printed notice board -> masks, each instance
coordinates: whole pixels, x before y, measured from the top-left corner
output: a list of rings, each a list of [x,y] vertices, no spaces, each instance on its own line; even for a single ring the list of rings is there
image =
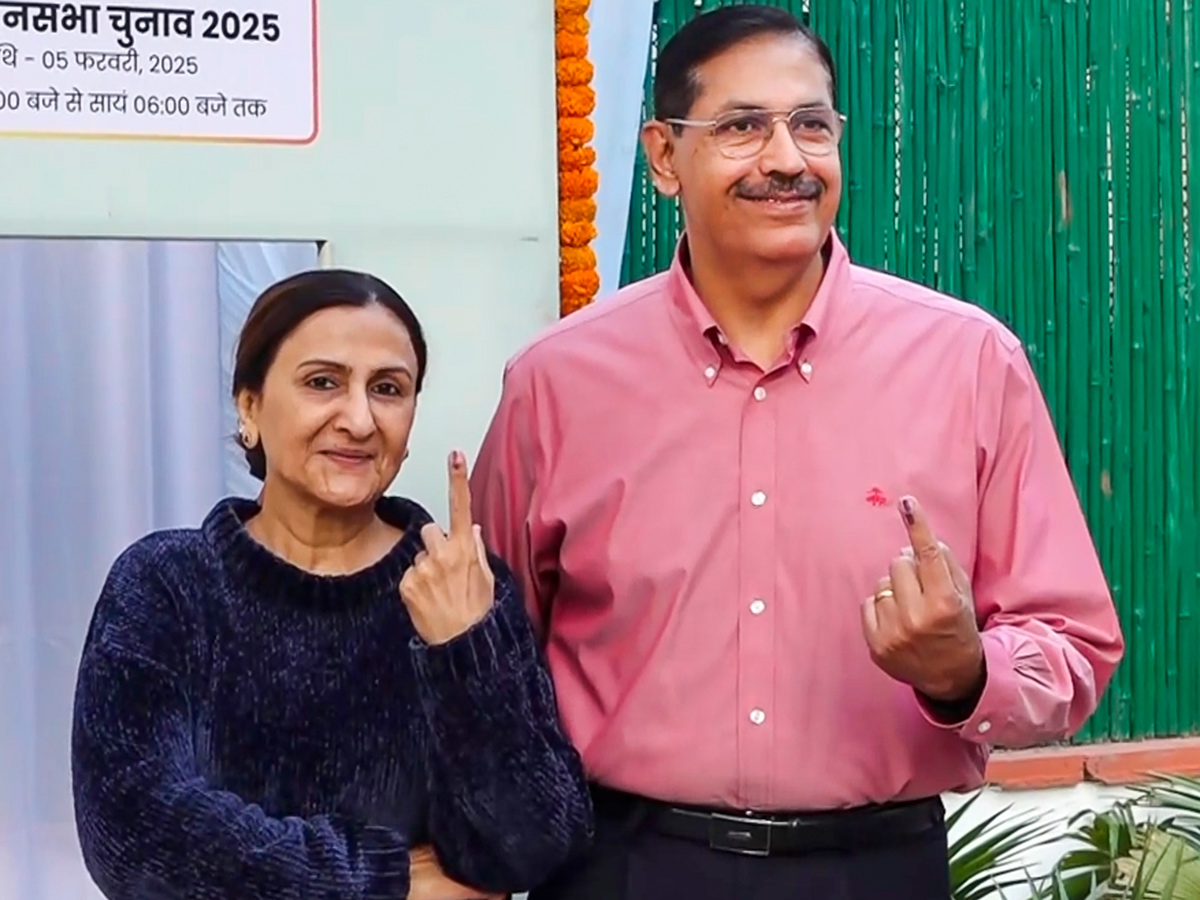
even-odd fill
[[[217,4],[174,0],[164,5],[0,0],[0,134],[308,143],[318,135],[317,0],[225,0]]]

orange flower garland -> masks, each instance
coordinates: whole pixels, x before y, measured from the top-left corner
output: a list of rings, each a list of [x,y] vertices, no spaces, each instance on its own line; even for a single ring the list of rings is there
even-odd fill
[[[563,316],[590,304],[600,288],[596,257],[590,246],[597,234],[595,226],[596,205],[594,199],[599,179],[594,167],[597,155],[590,145],[595,129],[589,118],[595,107],[595,93],[590,85],[595,70],[588,58],[588,23],[586,15],[591,0],[555,0],[556,24],[560,252],[560,309]]]

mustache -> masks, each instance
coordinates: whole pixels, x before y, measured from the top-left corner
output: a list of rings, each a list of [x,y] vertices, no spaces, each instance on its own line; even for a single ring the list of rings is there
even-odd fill
[[[818,198],[824,191],[825,187],[822,181],[806,175],[800,175],[792,178],[773,177],[764,183],[754,185],[739,183],[735,190],[736,195],[744,199],[754,200],[775,199],[802,199],[809,200]]]

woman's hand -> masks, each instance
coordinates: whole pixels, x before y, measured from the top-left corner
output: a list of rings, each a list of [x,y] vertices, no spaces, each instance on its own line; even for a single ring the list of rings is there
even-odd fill
[[[421,552],[401,580],[399,590],[417,632],[429,644],[443,644],[460,635],[485,617],[492,607],[494,596],[494,577],[489,565],[479,526],[472,524],[471,501],[465,455],[456,450],[449,459],[450,531],[446,535],[435,522],[424,526],[421,531],[426,550]]]
[[[423,846],[410,850],[410,886],[407,900],[503,900],[508,895],[498,894],[485,894],[476,889],[461,884],[448,877],[443,871],[431,847]]]

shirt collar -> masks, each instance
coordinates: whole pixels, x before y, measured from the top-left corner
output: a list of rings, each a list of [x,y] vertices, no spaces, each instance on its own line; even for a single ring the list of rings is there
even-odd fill
[[[708,378],[711,384],[722,361],[719,346],[726,342],[716,321],[697,293],[686,270],[688,250],[686,231],[679,239],[669,272],[667,286],[676,320],[693,355],[707,374],[709,367],[716,367]],[[837,312],[844,307],[849,292],[851,263],[847,249],[836,233],[831,231],[827,246],[829,257],[821,283],[807,312],[795,328],[793,347],[801,346],[801,336],[806,333],[810,340],[803,342],[806,347],[819,337],[829,338],[836,330]]]

